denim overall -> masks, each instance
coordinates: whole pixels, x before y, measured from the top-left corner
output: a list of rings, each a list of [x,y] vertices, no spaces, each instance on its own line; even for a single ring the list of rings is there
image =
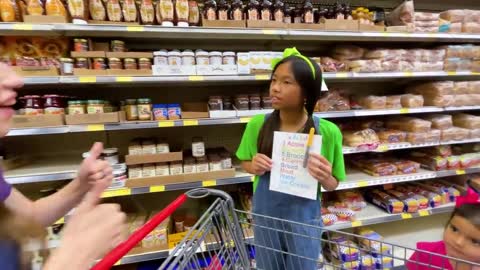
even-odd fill
[[[306,225],[298,225],[280,220],[285,220],[317,226],[323,226],[320,218],[321,214],[320,199],[312,200],[269,190],[270,178],[270,173],[267,173],[260,177],[253,199],[255,255],[257,269],[262,270],[312,270],[317,269],[317,263],[320,253],[320,246],[321,230],[317,228],[313,228]],[[319,128],[319,118],[314,117],[315,127]],[[265,218],[261,216],[267,216],[273,218]]]

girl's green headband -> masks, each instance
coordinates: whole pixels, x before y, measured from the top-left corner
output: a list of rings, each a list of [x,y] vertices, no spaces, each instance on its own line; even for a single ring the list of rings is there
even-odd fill
[[[292,48],[286,48],[283,53],[283,57],[281,58],[276,58],[272,60],[271,64],[272,70],[284,59],[288,57],[293,56],[303,59],[309,66],[312,72],[313,78],[316,79],[316,74],[314,66],[312,62],[308,58],[304,56],[294,47]]]

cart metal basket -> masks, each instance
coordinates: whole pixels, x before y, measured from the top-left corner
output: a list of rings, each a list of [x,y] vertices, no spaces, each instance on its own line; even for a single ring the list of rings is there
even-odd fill
[[[304,224],[255,214],[235,209],[232,198],[226,192],[210,189],[196,189],[187,192],[164,211],[159,213],[163,218],[149,225],[155,217],[97,264],[93,270],[108,269],[177,208],[188,198],[198,199],[213,195],[218,197],[162,264],[159,269],[174,270],[238,270],[257,269],[261,270],[326,269],[448,269],[447,265],[452,265],[454,269],[472,269],[480,270],[480,264],[460,260],[384,242],[380,238],[373,239],[345,232],[330,230],[326,227]],[[415,251],[421,252],[421,256],[409,259]],[[316,256],[309,256],[312,248],[319,251]],[[151,226],[150,231],[144,229]]]

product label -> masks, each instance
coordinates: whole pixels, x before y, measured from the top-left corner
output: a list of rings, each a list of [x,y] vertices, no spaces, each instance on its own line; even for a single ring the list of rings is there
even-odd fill
[[[209,167],[208,164],[197,164],[197,172],[199,173],[204,172],[208,172]]]
[[[295,17],[294,19],[294,23],[302,23],[302,17]]]
[[[73,74],[73,65],[74,67],[73,63],[63,63],[63,73],[66,74]]]
[[[207,11],[206,16],[207,14],[207,20],[216,20],[216,13],[214,8],[209,8]]]
[[[284,15],[283,11],[279,10],[277,10],[274,14],[274,20],[277,22],[283,22],[284,20]]]
[[[205,146],[203,142],[196,142],[192,143],[192,155],[195,157],[203,157],[205,154]]]
[[[291,17],[289,16],[285,16],[284,19],[284,23],[291,23]]]
[[[58,115],[65,114],[65,112],[64,108],[48,107],[46,108],[45,108],[44,112],[46,113],[44,114],[54,115]]]
[[[169,0],[161,0],[160,4],[161,14],[163,21],[173,21],[174,15],[174,13],[173,2]]]
[[[236,21],[243,20],[243,12],[240,8],[236,8],[233,12],[233,20],[238,20]]]
[[[189,12],[188,5],[188,1],[186,0],[177,0],[176,3],[176,8],[177,18],[179,21],[183,21],[187,22],[188,20]]]
[[[168,165],[162,165],[160,166],[156,166],[156,176],[165,176],[170,174],[170,171]]]
[[[225,10],[220,10],[218,13],[218,20],[224,21],[228,20],[228,12]]]
[[[232,162],[231,158],[224,158],[222,161],[222,168],[225,169],[230,169],[232,166]]]
[[[309,11],[307,12],[305,12],[304,17],[304,22],[307,23],[313,23],[314,21],[314,19],[313,12]]]
[[[270,10],[266,9],[263,9],[261,13],[261,20],[268,21],[270,21],[271,14]]]
[[[42,109],[26,108],[25,109],[25,115],[32,116],[40,115],[44,114],[44,110]]]
[[[199,9],[197,3],[194,1],[190,1],[189,4],[189,23],[193,25],[197,25],[199,22],[200,18],[199,13]]]
[[[139,104],[138,107],[138,111],[139,119],[143,120],[147,120],[151,119],[151,106],[148,104]]]
[[[251,20],[258,20],[258,11],[255,9],[249,9],[248,12],[248,19]]]

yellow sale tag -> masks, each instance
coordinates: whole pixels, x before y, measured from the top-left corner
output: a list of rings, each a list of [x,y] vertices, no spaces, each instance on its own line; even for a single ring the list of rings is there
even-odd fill
[[[252,119],[249,117],[244,117],[240,118],[240,123],[247,123]]]
[[[27,24],[22,23],[18,24],[14,24],[13,27],[14,30],[33,30],[33,25],[31,24]]]
[[[407,77],[413,77],[414,75],[414,73],[412,72],[404,72],[404,76]]]
[[[216,186],[216,180],[205,180],[207,181],[203,181],[202,184],[203,187],[207,187]]]
[[[114,265],[115,266],[117,266],[122,264],[122,261],[121,260],[117,261]]]
[[[116,77],[116,81],[119,82],[132,82],[133,80],[133,78],[131,77]]]
[[[387,37],[392,35],[391,34],[390,32],[389,32],[382,32],[382,35]]]
[[[352,227],[358,227],[362,226],[362,221],[354,221],[351,223]]]
[[[410,113],[409,108],[404,108],[400,109],[400,114],[406,114]]]
[[[96,77],[94,76],[81,76],[77,79],[79,79],[79,82],[84,83],[95,83],[96,81]]]
[[[368,182],[366,181],[362,181],[358,183],[357,186],[360,187],[364,187],[368,186]]]
[[[348,73],[344,72],[339,72],[337,73],[336,74],[336,78],[346,78],[348,77]]]
[[[104,131],[105,129],[105,125],[101,124],[97,124],[95,125],[87,125],[87,131]]]
[[[260,75],[255,75],[255,80],[268,80],[270,79],[270,75],[266,74],[262,74]]]
[[[127,31],[130,32],[143,32],[144,30],[144,26],[127,26]]]
[[[462,175],[466,174],[465,170],[456,170],[456,174],[458,175]]]
[[[480,72],[471,72],[471,75],[475,75],[476,76],[480,75]]]
[[[127,188],[120,188],[122,189],[108,190],[104,192],[103,191],[102,198],[117,197],[122,196],[126,196],[131,195],[131,189]]]
[[[379,151],[384,152],[388,151],[389,150],[388,145],[384,144],[383,144],[379,146],[378,149]]]
[[[175,124],[175,122],[173,121],[159,121],[158,123],[158,127],[173,127]]]
[[[204,77],[202,76],[189,76],[188,79],[190,81],[204,81]]]
[[[59,220],[54,223],[54,224],[58,225],[59,224],[64,224],[65,222],[65,218],[63,217],[59,219]]]
[[[256,181],[255,180],[255,176],[252,176],[251,179],[252,182]]]
[[[403,220],[404,219],[408,219],[412,218],[412,215],[409,213],[403,213],[401,215]]]
[[[457,72],[455,71],[448,71],[447,74],[449,76],[453,76],[457,75]]]
[[[264,29],[262,30],[263,34],[270,35],[276,34],[277,31],[276,30],[268,29]]]
[[[425,210],[419,210],[419,215],[423,217],[424,216],[429,216],[430,215],[429,211],[424,209]]]
[[[152,186],[149,188],[149,192],[151,193],[160,192],[164,192],[165,190],[165,186],[161,185],[156,185],[158,186]]]
[[[198,120],[184,120],[183,123],[184,126],[197,126],[198,124]]]

